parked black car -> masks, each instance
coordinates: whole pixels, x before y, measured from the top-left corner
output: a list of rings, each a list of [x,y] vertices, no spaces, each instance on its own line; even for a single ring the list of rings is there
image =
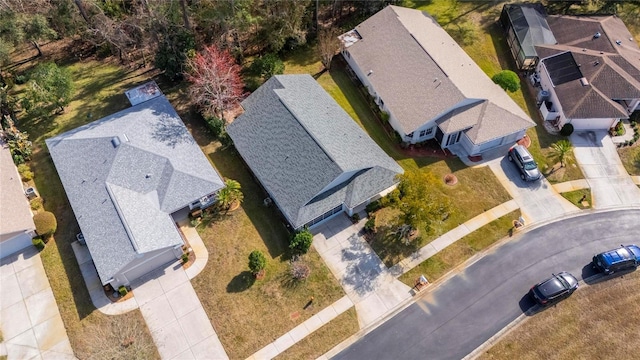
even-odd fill
[[[534,300],[541,306],[547,306],[557,302],[570,296],[578,287],[578,281],[574,276],[567,272],[562,272],[554,275],[550,278],[543,281],[533,286],[529,293]]]
[[[598,270],[607,275],[612,274],[618,271],[629,270],[637,268],[640,263],[640,248],[636,245],[621,245],[621,247],[616,249],[611,250],[595,255],[592,260],[592,265]]]
[[[509,149],[508,156],[508,160],[514,163],[520,172],[520,176],[522,180],[529,181],[535,181],[540,179],[542,175],[537,166],[537,165],[532,156],[524,146],[521,145],[517,145]]]

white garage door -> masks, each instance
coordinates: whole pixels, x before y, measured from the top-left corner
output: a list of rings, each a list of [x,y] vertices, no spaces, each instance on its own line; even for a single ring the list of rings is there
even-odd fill
[[[616,120],[610,119],[571,119],[571,123],[574,127],[575,130],[608,130]]]
[[[169,263],[173,262],[177,260],[174,250],[175,249],[169,248],[152,256],[129,269],[123,271],[122,273],[125,278],[123,282],[128,283],[144,275]]]
[[[10,239],[0,242],[0,258],[7,256],[20,251],[28,246],[32,246],[32,242],[30,234],[26,233],[22,233]]]

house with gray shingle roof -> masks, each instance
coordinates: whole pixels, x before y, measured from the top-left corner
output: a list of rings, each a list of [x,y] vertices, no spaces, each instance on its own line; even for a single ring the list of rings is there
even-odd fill
[[[110,284],[115,288],[129,284],[133,280],[180,257],[185,243],[172,215],[196,208],[204,208],[214,203],[216,194],[224,185],[222,179],[202,152],[172,106],[153,82],[128,91],[127,95],[133,106],[114,114],[46,140],[47,145],[82,233],[100,279],[103,285]]]
[[[571,123],[575,129],[606,130],[614,126],[621,119],[628,119],[631,113],[640,108],[640,48],[620,18],[613,16],[549,16],[547,20],[558,44],[537,44],[535,48],[539,58],[535,76],[539,81],[539,109],[543,118],[559,129],[567,123]]]
[[[387,6],[349,32],[340,36],[343,44],[342,54],[351,69],[367,89],[380,108],[389,114],[389,122],[405,143],[418,143],[435,138],[443,149],[448,149],[459,156],[479,155],[488,150],[512,144],[524,136],[526,130],[536,125],[504,90],[492,81],[437,22],[425,12],[396,6]]]
[[[370,202],[393,190],[397,184],[396,175],[403,173],[402,168],[382,150],[320,86],[310,75],[278,75],[271,78],[241,103],[244,113],[227,126],[227,131],[240,155],[259,181],[290,226],[294,229],[313,226],[344,211],[350,216]]]

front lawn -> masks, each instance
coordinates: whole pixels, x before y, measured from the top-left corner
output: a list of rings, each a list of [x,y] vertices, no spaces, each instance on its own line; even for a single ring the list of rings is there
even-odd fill
[[[627,172],[631,175],[635,176],[640,175],[640,146],[636,146],[626,147],[618,149],[618,153],[623,164]]]
[[[401,276],[398,279],[409,286],[414,287],[416,279],[423,275],[432,283],[436,281],[444,275],[466,261],[474,255],[490,247],[500,240],[508,236],[512,236],[513,230],[513,220],[518,219],[521,215],[520,210],[516,210],[493,221],[485,225],[471,233],[463,237]]]

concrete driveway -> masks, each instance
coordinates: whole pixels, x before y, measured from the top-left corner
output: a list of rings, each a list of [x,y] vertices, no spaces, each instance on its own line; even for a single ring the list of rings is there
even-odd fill
[[[313,229],[314,236],[313,245],[323,259],[326,265],[341,284],[349,299],[354,303],[357,313],[360,328],[366,327],[383,318],[388,312],[392,311],[412,296],[409,287],[395,278],[371,248],[362,235],[366,216],[362,215],[362,220],[354,225],[345,214],[341,214]]]
[[[567,214],[580,211],[580,210],[554,190],[550,183],[544,178],[534,182],[526,182],[520,178],[520,174],[515,165],[505,157],[494,160],[488,163],[490,168],[500,182],[519,206],[527,224],[545,221],[552,220]]]
[[[574,146],[574,155],[583,172],[592,192],[593,207],[599,209],[626,206],[640,206],[640,191],[626,171],[620,159],[615,146],[605,131],[579,131],[574,133],[569,137]]]
[[[9,359],[75,359],[59,310],[41,260],[40,255],[34,247],[29,247],[22,252],[0,259],[0,325],[3,341],[0,345],[0,359],[4,355]]]

